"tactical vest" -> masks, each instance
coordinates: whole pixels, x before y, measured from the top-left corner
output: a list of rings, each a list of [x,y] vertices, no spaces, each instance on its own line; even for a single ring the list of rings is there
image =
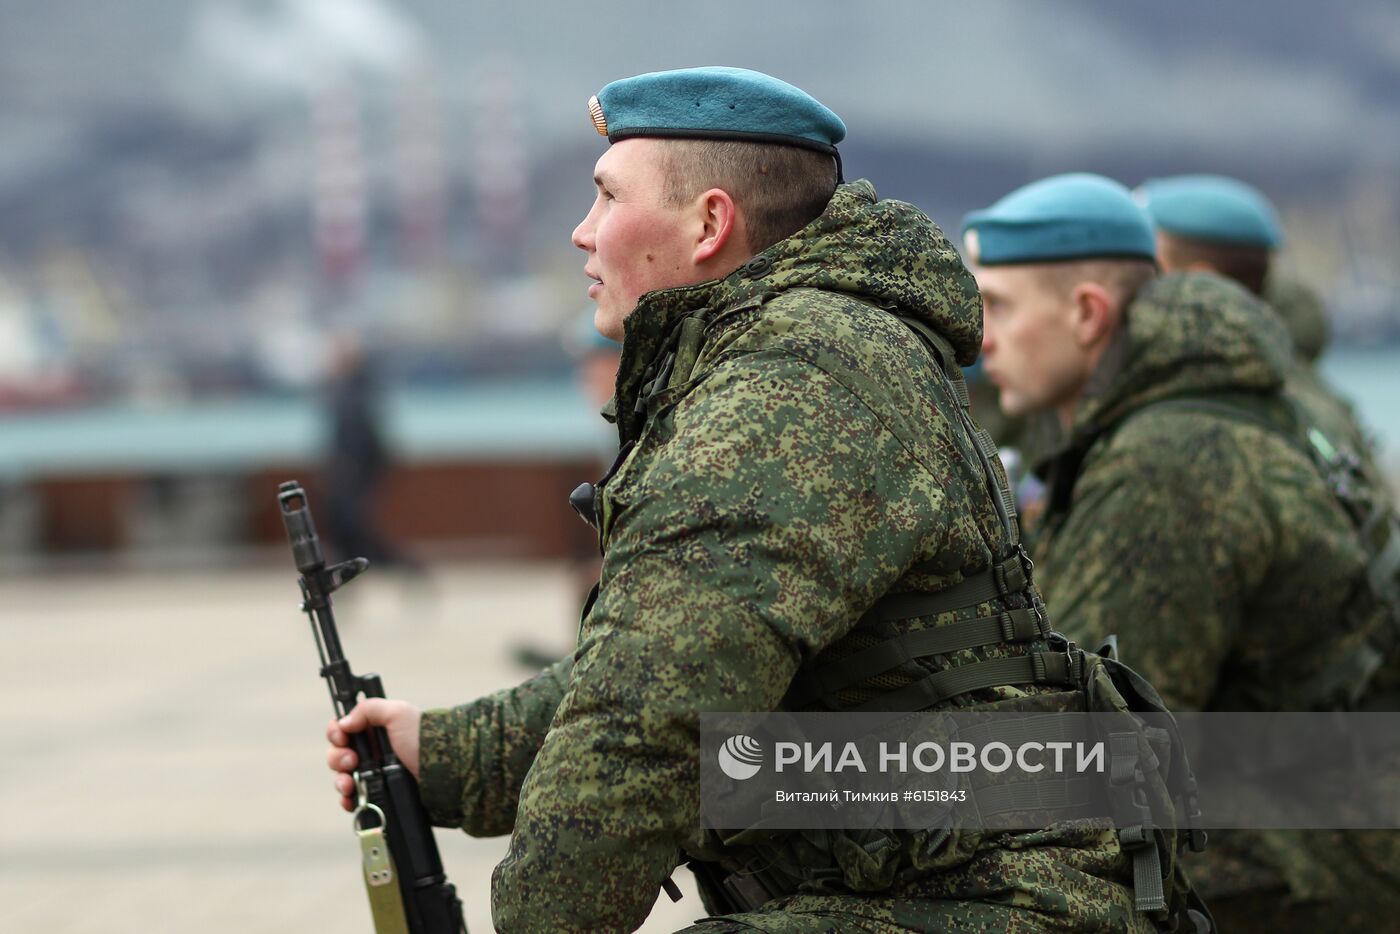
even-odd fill
[[[955,426],[965,452],[982,478],[1004,534],[1005,549],[987,566],[942,591],[893,593],[877,601],[846,636],[800,668],[780,710],[926,711],[974,691],[1009,685],[1041,685],[1055,689],[996,707],[1007,712],[1148,712],[1170,716],[1155,690],[1105,649],[1088,653],[1051,629],[1045,608],[1032,582],[1033,565],[1021,544],[1014,497],[997,462],[995,443],[970,417],[968,392],[949,342],[924,322],[899,315],[933,356],[934,372],[957,412]],[[1199,815],[1195,786],[1181,741],[1173,732],[1139,725],[1136,729],[1109,735],[1109,792],[1121,845],[1132,861],[1136,907],[1167,931],[1187,922],[1200,934],[1213,930],[1208,911],[1191,889],[1178,860],[1185,848],[1204,849],[1205,833],[1188,827]],[[758,854],[742,865],[690,860],[706,908],[716,915],[751,911],[776,898],[797,893],[881,892],[929,871],[903,863],[897,831],[851,830],[802,833],[750,829],[723,841]],[[1060,783],[974,788],[973,799],[983,817],[1030,813],[1045,818],[1034,826],[1083,817],[1094,793],[1078,778]],[[687,316],[678,327],[678,341],[649,368],[649,381],[636,405],[689,377],[703,337],[701,318]],[[837,868],[831,852],[835,846],[860,847],[881,869],[857,886]],[[576,511],[606,538],[611,520],[593,485],[583,484],[569,498]],[[945,666],[954,655],[999,646],[1017,646],[1016,655]],[[1162,802],[1179,816],[1175,826],[1156,826],[1146,800]],[[916,622],[953,611],[962,619],[949,625],[918,629]],[[930,828],[938,844],[948,839],[952,828]],[[600,487],[631,453],[625,447]]]
[[[1241,392],[1175,396],[1153,402],[1128,415],[1113,431],[1145,411],[1179,411],[1208,413],[1261,429],[1286,441],[1310,460],[1332,495],[1350,519],[1368,560],[1364,579],[1346,605],[1341,632],[1352,636],[1348,643],[1324,659],[1315,674],[1301,684],[1291,686],[1288,708],[1302,710],[1356,709],[1373,702],[1366,695],[1379,672],[1400,662],[1400,520],[1387,494],[1368,476],[1361,457],[1345,443],[1328,437],[1290,396]]]

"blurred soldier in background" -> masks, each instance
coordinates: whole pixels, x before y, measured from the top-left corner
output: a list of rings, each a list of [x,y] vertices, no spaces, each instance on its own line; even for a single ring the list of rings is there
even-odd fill
[[[585,254],[598,331],[624,344],[613,406],[623,452],[587,504],[605,552],[600,585],[585,608],[576,651],[524,685],[451,710],[422,712],[402,701],[366,701],[330,730],[329,765],[343,774],[355,765],[345,733],[385,724],[402,759],[417,773],[432,818],[475,834],[512,833],[510,851],[493,876],[493,920],[503,931],[624,930],[638,926],[676,865],[689,861],[713,918],[695,931],[1148,931],[1155,925],[1133,898],[1133,866],[1111,829],[1060,822],[1027,836],[943,828],[802,833],[754,829],[734,837],[700,829],[697,749],[699,713],[892,704],[879,709],[1084,709],[1086,658],[1051,635],[1001,495],[1005,481],[985,436],[972,431],[956,389],[982,338],[976,285],[939,229],[909,204],[878,199],[869,182],[839,184],[840,118],[796,87],[745,69],[704,68],[645,75],[608,84],[589,105],[596,129],[613,143],[595,167],[596,202],[573,236]],[[848,654],[935,627],[960,648],[925,655],[908,648],[875,675],[847,669]],[[878,608],[886,595],[920,603],[918,616],[885,620]],[[939,695],[928,680],[957,667],[956,689]],[[1181,892],[1168,873],[1171,918],[1182,921]],[[1013,633],[983,625],[993,615],[1017,626]],[[348,797],[351,777],[338,774],[337,789]]]
[[[1151,215],[1158,230],[1158,259],[1164,271],[1213,271],[1233,279],[1255,294],[1263,296],[1282,317],[1299,356],[1307,362],[1315,361],[1325,348],[1330,331],[1320,298],[1300,282],[1280,278],[1274,266],[1274,255],[1285,240],[1274,206],[1256,189],[1235,179],[1214,175],[1186,175],[1145,181],[1134,193]]]
[[[1125,188],[1105,178],[1081,174],[1055,177],[1024,187],[965,220],[966,246],[985,303],[983,359],[1009,413],[1056,412],[1066,440],[1045,468],[1049,494],[1045,527],[1036,549],[1049,609],[1067,636],[1094,645],[1116,632],[1124,661],[1153,681],[1173,709],[1239,711],[1334,709],[1362,703],[1370,692],[1387,621],[1366,581],[1368,557],[1353,524],[1315,464],[1272,420],[1288,420],[1282,386],[1293,358],[1279,317],[1237,284],[1211,274],[1155,275],[1153,222]],[[1223,930],[1380,930],[1400,912],[1394,834],[1235,833],[1220,835],[1187,867]]]
[[[1212,175],[1190,175],[1145,181],[1136,192],[1156,224],[1159,261],[1164,272],[1203,271],[1225,275],[1269,303],[1287,326],[1297,358],[1284,376],[1288,392],[1301,404],[1311,420],[1336,444],[1344,445],[1360,458],[1370,481],[1384,487],[1385,481],[1376,464],[1372,445],[1350,405],[1325,383],[1314,364],[1327,342],[1327,322],[1319,296],[1300,283],[1279,279],[1274,268],[1274,255],[1283,242],[1283,232],[1274,208],[1260,192],[1238,180]]]

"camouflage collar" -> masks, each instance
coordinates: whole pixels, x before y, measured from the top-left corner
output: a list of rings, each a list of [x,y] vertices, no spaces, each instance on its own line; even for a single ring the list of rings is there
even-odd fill
[[[1074,414],[1073,423],[1058,445],[1040,458],[1035,471],[1051,481],[1051,510],[1066,506],[1079,468],[1090,449],[1133,413],[1163,399],[1186,395],[1207,396],[1225,393],[1269,393],[1281,386],[1291,353],[1286,331],[1269,308],[1232,282],[1214,274],[1177,273],[1157,278],[1143,289],[1127,308],[1125,325],[1095,371]]]
[[[972,278],[941,231],[917,209],[898,201],[880,200],[870,182],[862,180],[839,186],[824,212],[803,229],[754,256],[725,278],[645,294],[624,322],[624,340],[615,400],[612,408],[623,443],[637,436],[646,417],[637,401],[665,384],[666,354],[673,352],[685,319],[699,317],[708,327],[730,310],[760,304],[785,291],[798,288],[815,288],[844,293],[925,321],[950,341],[964,366],[976,358],[981,339],[981,303]]]
[[[1106,353],[1074,415],[1071,433],[1074,443],[1087,443],[1134,411],[1159,399],[1185,394],[1271,391],[1281,385],[1292,353],[1286,332],[1271,309],[1234,283],[1214,274],[1180,273],[1158,277],[1144,288],[1125,311],[1125,324],[1110,352]]]

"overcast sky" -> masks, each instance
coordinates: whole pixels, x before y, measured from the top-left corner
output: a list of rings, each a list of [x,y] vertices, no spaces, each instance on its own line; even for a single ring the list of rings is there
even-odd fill
[[[386,74],[427,55],[441,71],[451,104],[466,109],[483,67],[505,62],[518,73],[531,135],[546,142],[590,133],[582,102],[607,80],[638,72],[713,62],[765,69],[811,91],[843,116],[853,132],[895,133],[917,140],[984,141],[1053,154],[1131,139],[1268,155],[1349,152],[1361,163],[1400,163],[1400,3],[1376,0],[1330,5],[1301,0],[1174,0],[1170,4],[1100,0],[980,0],[955,4],[938,0],[714,0],[702,6],[652,0],[597,0],[581,3],[481,0],[129,0],[102,4],[0,0],[0,112],[7,124],[0,168],[38,157],[83,119],[132,107],[177,107],[213,120],[238,117],[298,95],[326,63]]]

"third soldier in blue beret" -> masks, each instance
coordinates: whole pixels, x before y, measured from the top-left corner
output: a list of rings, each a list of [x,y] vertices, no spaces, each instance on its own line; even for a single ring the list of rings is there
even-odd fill
[[[1319,298],[1300,283],[1280,280],[1273,271],[1274,255],[1285,239],[1273,206],[1262,193],[1241,181],[1216,175],[1185,175],[1146,181],[1135,192],[1156,224],[1160,263],[1164,271],[1209,271],[1228,277],[1262,298],[1280,315],[1293,340],[1296,358],[1287,375],[1288,390],[1322,431],[1362,458],[1371,483],[1384,487],[1384,475],[1376,463],[1371,442],[1351,405],[1329,386],[1312,363],[1326,345],[1327,325]]]
[[[1216,175],[1195,174],[1152,179],[1140,184],[1135,193],[1153,218],[1158,230],[1159,261],[1166,272],[1189,269],[1215,271],[1237,281],[1256,294],[1264,295],[1285,320],[1299,355],[1309,362],[1317,359],[1327,344],[1328,325],[1320,299],[1299,283],[1280,280],[1273,269],[1275,255],[1284,243],[1284,231],[1272,203],[1257,189],[1237,179]]]

